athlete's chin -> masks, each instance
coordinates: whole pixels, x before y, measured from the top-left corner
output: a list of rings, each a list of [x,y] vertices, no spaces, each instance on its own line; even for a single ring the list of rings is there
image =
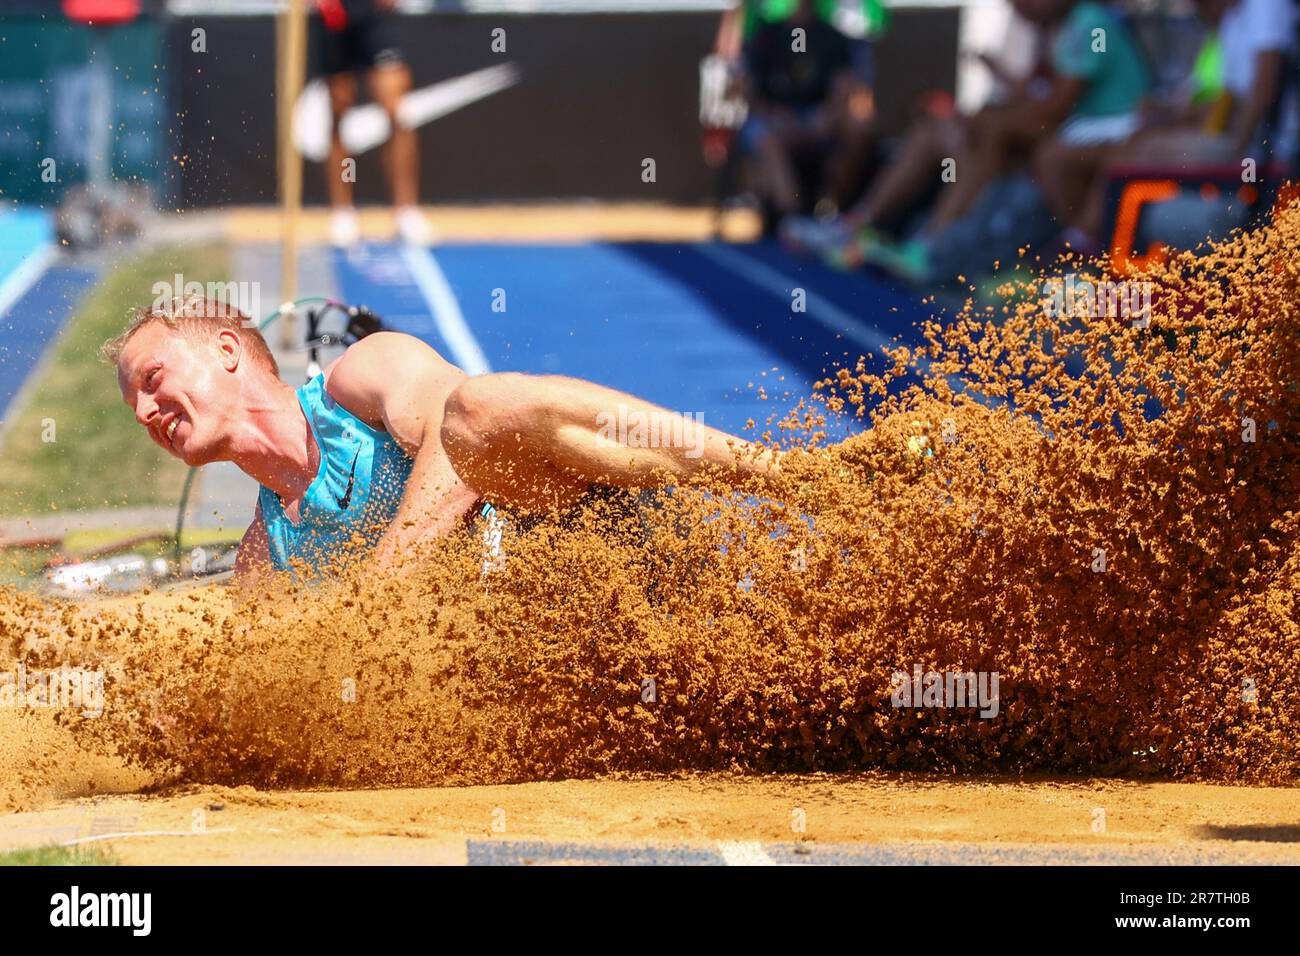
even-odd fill
[[[185,454],[183,453],[178,456],[182,462],[191,467],[201,467],[205,465],[210,464],[218,460],[217,456],[207,455],[201,455]]]
[[[209,449],[201,447],[192,447],[190,444],[172,449],[173,455],[190,467],[200,467],[218,460],[218,456]]]

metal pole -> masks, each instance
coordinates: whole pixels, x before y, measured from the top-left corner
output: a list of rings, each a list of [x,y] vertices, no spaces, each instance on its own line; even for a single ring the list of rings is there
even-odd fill
[[[302,198],[302,162],[293,141],[292,130],[293,108],[305,83],[307,30],[307,12],[304,0],[288,0],[277,22],[277,61],[279,65],[277,91],[278,143],[282,240],[282,266],[280,298],[284,302],[296,298],[298,269],[298,235]],[[296,343],[296,323],[293,313],[287,313],[281,319],[281,346],[292,349]]]

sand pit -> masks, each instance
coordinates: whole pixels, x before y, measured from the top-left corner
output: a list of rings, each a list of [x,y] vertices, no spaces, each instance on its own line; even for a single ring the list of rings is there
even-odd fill
[[[0,847],[80,840],[106,846],[127,864],[399,864],[659,862],[1063,862],[1300,863],[1300,829],[1295,822],[1293,790],[1093,781],[957,781],[900,776],[789,776],[763,779],[694,775],[676,779],[569,781],[485,787],[268,793],[249,787],[183,787],[158,795],[90,798],[0,819]]]
[[[1236,237],[1197,258],[1181,255],[1135,279],[1153,285],[1151,324],[1048,313],[1036,277],[1012,275],[1003,310],[976,309],[926,329],[926,347],[836,373],[795,417],[766,427],[789,452],[761,499],[679,485],[634,522],[616,509],[506,535],[507,567],[484,577],[478,542],[468,537],[432,543],[398,575],[380,580],[341,561],[323,583],[284,582],[244,604],[223,588],[68,605],[9,590],[0,594],[0,639],[29,672],[72,664],[105,672],[105,714],[5,713],[0,745],[10,757],[0,799],[14,811],[47,807],[54,800],[146,786],[256,787],[268,813],[348,813],[374,802],[366,833],[426,826],[454,844],[505,783],[542,795],[536,834],[564,835],[568,792],[629,820],[655,783],[623,784],[618,775],[734,774],[735,819],[750,819],[746,794],[769,794],[768,814],[806,783],[763,775],[884,771],[957,776],[1066,774],[1233,785],[1185,791],[1096,784],[1140,809],[1157,794],[1180,792],[1213,808],[1140,824],[1126,839],[1195,840],[1194,827],[1290,826],[1291,791],[1236,789],[1246,784],[1294,787],[1300,780],[1300,469],[1300,307],[1295,259],[1300,219],[1294,207],[1268,229]],[[998,675],[997,708],[898,705],[898,674]],[[954,784],[942,791],[1032,841],[1069,841],[1063,822],[1013,824],[1035,787]],[[843,444],[824,448],[816,437],[827,415],[857,415],[873,426]],[[912,830],[858,831],[845,821],[845,840],[923,839]],[[172,796],[125,803],[160,818],[189,805]],[[703,800],[713,777],[666,783],[681,800]],[[456,823],[426,822],[423,805],[464,805]],[[908,788],[874,782],[861,792],[888,803]],[[854,800],[856,783],[827,784],[834,802]],[[913,793],[900,812],[938,813]],[[690,816],[668,838],[691,839]],[[1064,795],[1094,784],[1053,784]],[[559,781],[553,806],[541,781]],[[977,839],[1005,839],[994,824]]]

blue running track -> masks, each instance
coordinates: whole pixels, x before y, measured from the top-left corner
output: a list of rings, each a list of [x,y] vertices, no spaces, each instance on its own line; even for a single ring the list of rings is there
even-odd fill
[[[91,269],[58,265],[52,227],[48,214],[32,210],[0,210],[0,421],[7,420],[9,406],[66,320],[96,278]]]
[[[621,389],[682,412],[703,412],[705,422],[735,433],[751,418],[759,424],[807,394],[826,369],[846,364],[896,337],[915,341],[915,323],[929,315],[918,294],[865,275],[839,273],[812,262],[795,261],[774,245],[596,243],[569,245],[448,245],[425,254],[437,275],[435,284],[426,265],[412,264],[411,254],[389,245],[371,245],[350,254],[334,254],[335,283],[345,301],[369,306],[395,329],[417,335],[459,365],[468,365],[446,327],[466,330],[489,369],[573,375]],[[751,384],[764,387],[770,400],[762,401]],[[794,311],[797,297],[806,311]]]

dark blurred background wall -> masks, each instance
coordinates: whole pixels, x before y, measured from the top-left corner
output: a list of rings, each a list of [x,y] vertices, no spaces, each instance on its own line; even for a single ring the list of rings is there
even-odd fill
[[[421,127],[424,202],[590,198],[698,203],[710,199],[713,183],[699,148],[699,62],[711,50],[718,13],[528,15],[444,13],[402,16],[401,36],[418,87],[508,61],[521,69],[520,83]],[[175,208],[275,202],[275,21],[270,16],[198,16],[162,20],[147,17],[114,40],[114,55],[132,68],[119,76],[115,97],[140,131],[138,149],[145,149],[147,126],[155,129],[156,153],[118,157],[117,173],[148,179],[166,204]],[[29,16],[0,19],[0,116],[8,129],[26,128],[6,151],[0,134],[0,189],[12,171],[34,168],[58,135],[41,116],[41,91],[50,92],[50,74],[85,53],[79,36],[89,29]],[[919,93],[955,86],[958,15],[956,8],[896,9],[893,27],[877,49],[878,76],[889,78],[876,92],[885,129],[902,128]],[[378,150],[358,156],[358,200],[363,203],[386,201]],[[319,166],[308,163],[305,201],[325,202]],[[491,30],[506,29],[507,54],[490,51]],[[643,159],[656,162],[657,183],[641,182]],[[192,52],[193,29],[204,29],[206,52]],[[21,63],[9,53],[22,48]]]

